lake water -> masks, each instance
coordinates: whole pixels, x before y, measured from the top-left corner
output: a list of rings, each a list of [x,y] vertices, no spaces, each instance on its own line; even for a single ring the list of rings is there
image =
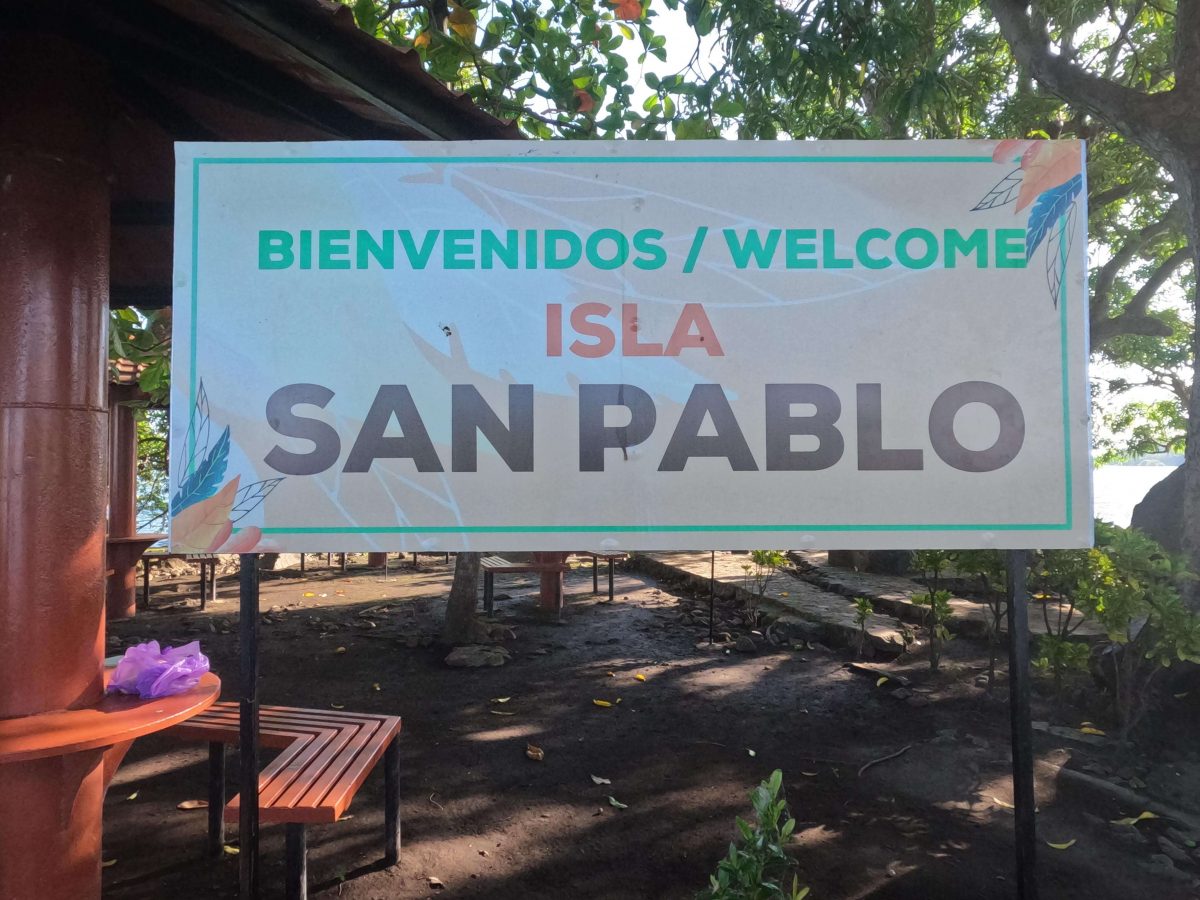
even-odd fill
[[[1095,516],[1121,526],[1128,526],[1134,507],[1143,498],[1147,491],[1175,469],[1170,466],[1103,466],[1093,470],[1093,491]]]

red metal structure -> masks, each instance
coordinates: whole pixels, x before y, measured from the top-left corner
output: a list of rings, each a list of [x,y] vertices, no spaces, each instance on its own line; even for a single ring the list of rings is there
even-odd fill
[[[110,429],[120,437],[133,423],[121,412],[110,421],[105,326],[110,305],[156,307],[169,304],[171,283],[173,140],[463,139],[517,137],[514,128],[489,117],[424,74],[416,57],[378,42],[355,27],[348,7],[318,0],[102,0],[48,5],[0,1],[0,470],[0,736],[38,730],[42,716],[107,709],[102,705],[107,511],[112,483],[111,527],[116,538],[133,535],[129,457],[108,459]],[[101,811],[106,778],[105,747],[75,744],[35,758],[0,753],[0,896],[8,900],[86,900],[100,895]],[[111,595],[115,615],[132,600],[127,559]]]

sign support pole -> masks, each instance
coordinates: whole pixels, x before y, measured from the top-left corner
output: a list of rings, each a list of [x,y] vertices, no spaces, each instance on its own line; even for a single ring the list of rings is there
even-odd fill
[[[240,801],[239,834],[239,876],[241,900],[255,900],[259,895],[258,847],[259,806],[258,798],[259,744],[259,707],[257,695],[258,674],[259,590],[258,554],[246,553],[239,556],[240,605],[239,624],[240,665],[239,708],[239,779]]]
[[[714,623],[715,601],[715,550],[710,551],[710,576],[709,617],[709,629],[708,642],[710,646],[714,643]]]
[[[1018,900],[1037,900],[1035,792],[1030,699],[1030,638],[1028,622],[1027,564],[1028,550],[1011,550],[1006,552],[1007,616],[1009,643],[1009,671],[1012,773],[1015,815],[1015,844]]]

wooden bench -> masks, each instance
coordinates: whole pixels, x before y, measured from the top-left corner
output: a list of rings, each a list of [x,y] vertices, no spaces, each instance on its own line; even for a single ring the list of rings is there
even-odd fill
[[[259,778],[259,821],[265,824],[280,823],[286,826],[286,896],[290,899],[307,897],[307,866],[306,825],[335,822],[343,815],[373,767],[383,757],[385,785],[385,865],[394,865],[399,861],[400,841],[398,736],[401,726],[400,717],[339,711],[266,706],[258,712],[261,745],[282,750],[263,770]],[[210,771],[208,841],[211,854],[221,855],[224,843],[224,822],[239,820],[240,797],[225,802],[225,746],[239,741],[239,709],[236,703],[223,702],[171,730],[171,734],[180,739],[209,742]]]
[[[198,563],[200,582],[200,609],[204,611],[209,598],[216,599],[216,567],[218,560],[217,554],[205,553],[198,554],[174,553],[147,549],[141,557],[143,568],[143,592],[142,609],[150,609],[150,564],[155,560],[178,559]]]
[[[551,573],[564,573],[570,569],[565,563],[539,563],[535,562],[521,563],[512,562],[502,557],[493,555],[482,557],[480,564],[484,577],[484,607],[487,615],[492,615],[494,606],[494,575],[499,574],[532,573],[542,574]],[[561,585],[559,585],[558,604],[561,608]]]
[[[590,556],[592,561],[593,587],[593,594],[599,594],[598,573],[598,561],[603,560],[608,562],[608,598],[610,602],[614,600],[614,569],[615,563],[627,559],[629,554],[624,552],[603,552],[597,551],[575,554],[582,556]]]

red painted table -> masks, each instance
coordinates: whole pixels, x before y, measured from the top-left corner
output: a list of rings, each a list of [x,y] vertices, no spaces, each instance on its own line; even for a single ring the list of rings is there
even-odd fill
[[[60,783],[75,770],[90,772],[103,779],[96,798],[100,798],[134,739],[176,725],[211,707],[220,694],[220,680],[209,672],[195,688],[178,695],[152,700],[123,695],[105,695],[95,704],[85,707],[0,720],[0,805],[7,811],[0,819],[0,879],[5,897],[40,897],[47,876],[60,863],[76,868],[93,868],[97,895],[99,891],[99,814],[94,831],[74,849],[79,858],[59,861],[5,853],[4,847],[19,846],[11,837],[30,827],[35,817],[41,825],[56,821],[61,831],[64,817],[78,815],[77,809],[44,810],[37,807],[45,796],[52,796],[46,786]],[[111,674],[111,669],[105,671],[105,685]]]

